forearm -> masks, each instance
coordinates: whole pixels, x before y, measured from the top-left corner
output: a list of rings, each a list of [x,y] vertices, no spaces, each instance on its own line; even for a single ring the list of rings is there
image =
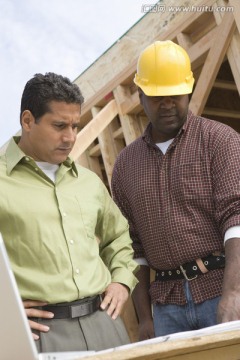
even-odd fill
[[[225,245],[225,252],[226,262],[223,281],[222,296],[218,308],[218,322],[225,322],[240,319],[240,271],[239,273],[240,265],[240,238],[232,238],[227,241]]]
[[[132,296],[134,304],[137,314],[139,322],[144,321],[150,319],[152,319],[151,302],[149,294],[150,280],[150,268],[147,266],[140,266],[140,270],[138,272],[136,276],[139,282],[133,292]]]
[[[151,304],[149,293],[150,281],[150,269],[148,266],[142,265],[137,275],[139,282],[134,291],[132,296],[137,315],[139,323],[139,341],[144,340],[155,337],[152,315]]]

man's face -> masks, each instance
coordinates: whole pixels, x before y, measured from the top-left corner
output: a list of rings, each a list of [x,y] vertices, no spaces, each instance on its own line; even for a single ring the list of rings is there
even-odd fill
[[[188,95],[164,96],[146,96],[140,88],[139,93],[140,101],[150,122],[152,123],[153,133],[152,133],[154,141],[159,142],[163,142],[171,139],[175,137],[180,129],[186,121],[188,110]]]
[[[70,104],[63,102],[51,101],[49,104],[49,112],[45,113],[36,123],[34,117],[29,111],[25,111],[22,116],[23,135],[19,143],[19,147],[28,155],[37,161],[48,162],[54,164],[59,164],[66,160],[67,157],[72,149],[75,142],[77,133],[80,123],[80,105],[72,103]]]

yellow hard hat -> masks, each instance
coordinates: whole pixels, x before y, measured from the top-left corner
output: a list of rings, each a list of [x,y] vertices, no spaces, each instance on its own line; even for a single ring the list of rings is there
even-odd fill
[[[189,57],[185,50],[180,46],[169,40],[165,41],[157,41],[146,48],[139,56],[137,67],[137,73],[135,74],[134,83],[148,96],[167,96],[187,94],[191,93],[193,88],[194,80]]]

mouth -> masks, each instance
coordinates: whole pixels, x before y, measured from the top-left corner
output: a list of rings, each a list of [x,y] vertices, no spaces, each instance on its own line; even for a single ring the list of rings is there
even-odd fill
[[[62,147],[56,149],[59,151],[64,152],[69,152],[73,149],[71,147],[65,148],[60,148]]]
[[[159,114],[159,117],[175,117],[178,115],[175,113],[163,113]]]

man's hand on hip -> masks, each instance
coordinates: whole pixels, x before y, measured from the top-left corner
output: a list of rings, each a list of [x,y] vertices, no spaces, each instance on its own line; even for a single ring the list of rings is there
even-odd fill
[[[104,297],[102,302],[100,306],[102,310],[108,309],[107,310],[107,314],[113,318],[115,320],[121,312],[123,307],[123,306],[127,300],[129,295],[129,289],[125,285],[118,283],[111,283],[106,289],[104,293]]]
[[[27,317],[30,318],[43,318],[50,319],[54,317],[54,314],[50,312],[38,309],[33,308],[36,307],[47,305],[46,303],[38,301],[28,300],[24,300],[23,303]],[[40,324],[40,323],[29,320],[29,324],[31,329],[40,331],[41,332],[47,332],[49,331],[49,327],[45,325]],[[32,333],[34,341],[39,339],[39,336],[36,334]]]

